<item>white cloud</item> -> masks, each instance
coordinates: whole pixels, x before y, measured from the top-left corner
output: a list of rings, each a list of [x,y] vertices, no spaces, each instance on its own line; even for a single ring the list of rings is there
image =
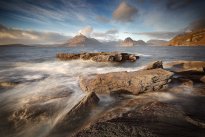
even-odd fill
[[[90,37],[91,33],[93,32],[93,28],[90,26],[88,26],[84,28],[80,30],[79,29],[79,33],[80,33],[86,36]]]

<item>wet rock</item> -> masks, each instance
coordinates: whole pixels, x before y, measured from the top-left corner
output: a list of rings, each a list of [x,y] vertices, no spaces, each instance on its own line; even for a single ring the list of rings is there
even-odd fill
[[[174,61],[164,64],[165,68],[171,70],[169,71],[178,72],[187,72],[204,73],[205,63],[204,61]]]
[[[135,99],[134,101],[130,101],[122,107],[130,107],[130,104],[135,107],[122,111],[121,108],[116,108],[102,116],[99,120],[95,122],[88,127],[80,131],[73,136],[78,137],[85,137],[83,136],[92,137],[98,136],[101,137],[107,136],[126,137],[136,136],[147,137],[162,137],[166,136],[171,137],[176,136],[174,137],[187,136],[185,137],[199,136],[201,137],[205,135],[204,129],[194,124],[190,121],[194,120],[187,116],[184,112],[169,104],[158,101],[148,101],[140,100]]]
[[[75,116],[76,115],[80,113],[82,113],[90,109],[88,108],[91,107],[95,105],[99,102],[99,99],[95,93],[96,92],[90,92],[92,93],[88,93],[88,95],[87,95],[77,104],[73,107],[67,115],[67,117]]]
[[[51,92],[47,95],[40,95],[40,94],[36,96],[35,95],[30,98],[24,100],[22,105],[20,101],[19,108],[18,108],[13,112],[11,116],[9,116],[9,121],[13,123],[14,125],[14,126],[18,127],[18,125],[22,125],[27,123],[30,122],[34,123],[38,123],[42,121],[48,120],[50,118],[62,107],[60,103],[63,103],[64,101],[65,105],[68,98],[69,98],[72,93],[73,92],[65,91],[58,91],[54,92]]]
[[[6,81],[1,81],[3,82],[0,82],[0,88],[8,88],[16,86],[16,85],[20,83],[16,82]]]
[[[137,60],[140,57],[133,54],[124,53],[112,52],[99,52],[97,53],[84,53],[76,54],[64,53],[60,53],[56,55],[57,58],[61,60],[68,60],[79,59],[88,60],[92,60],[96,62],[120,62],[129,61],[133,62]]]
[[[201,82],[205,83],[205,76],[202,76],[200,79]]]
[[[69,53],[71,54],[67,53],[59,53],[55,56],[61,60],[68,60],[79,59],[80,58],[80,54],[73,54]]]
[[[79,125],[80,124],[84,124],[79,122],[81,122],[89,116],[89,113],[94,106],[96,106],[99,101],[99,99],[95,93],[94,92],[90,92],[92,93],[88,93],[84,98],[83,96],[82,100],[77,103],[62,119],[60,119],[53,129],[49,136],[59,136],[59,132],[61,135],[62,136],[68,136],[69,131],[71,133],[72,133],[76,127],[77,128]]]
[[[158,61],[151,63],[147,65],[144,69],[147,70],[153,69],[162,68],[163,70],[163,65],[162,61]]]
[[[124,93],[139,94],[145,92],[154,91],[162,89],[171,81],[171,76],[172,78],[173,73],[162,69],[155,69],[151,70],[147,70],[130,72],[115,72],[104,74],[100,74],[83,77],[80,78],[80,86],[82,90],[86,92],[107,93],[113,94],[118,93]]]

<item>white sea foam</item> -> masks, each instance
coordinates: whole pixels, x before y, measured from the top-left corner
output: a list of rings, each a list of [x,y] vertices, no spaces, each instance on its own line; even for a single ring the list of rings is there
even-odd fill
[[[34,132],[41,131],[41,126],[47,126],[46,129],[40,136],[44,135],[49,133],[49,132],[57,123],[63,119],[70,110],[84,95],[81,90],[79,86],[78,81],[79,76],[92,74],[99,73],[103,73],[123,71],[135,71],[141,68],[133,66],[129,67],[130,64],[122,64],[102,63],[98,63],[91,61],[74,60],[72,61],[60,61],[54,60],[56,61],[51,61],[36,63],[29,63],[31,62],[23,63],[18,63],[14,64],[15,67],[1,71],[0,74],[0,78],[9,77],[11,76],[17,79],[23,79],[31,82],[21,83],[12,89],[8,89],[5,93],[1,93],[0,100],[0,109],[11,111],[14,111],[20,109],[33,103],[30,102],[43,98],[41,97],[50,96],[55,93],[52,91],[58,92],[63,91],[68,92],[72,92],[71,96],[67,100],[67,101],[60,104],[58,102],[59,109],[50,121],[42,121],[41,125],[35,126],[28,126],[26,130],[19,132],[20,136],[26,136],[30,133],[27,132]],[[110,102],[114,101],[110,98],[106,98],[102,96],[102,100],[101,103],[105,103],[104,106],[108,106]],[[51,100],[46,101],[42,103],[51,103]],[[33,134],[34,136],[37,134]]]

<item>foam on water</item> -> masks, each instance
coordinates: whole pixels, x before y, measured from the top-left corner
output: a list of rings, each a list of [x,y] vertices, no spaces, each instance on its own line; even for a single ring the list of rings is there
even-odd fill
[[[78,81],[79,76],[92,74],[99,73],[104,73],[122,71],[134,71],[140,69],[136,67],[123,66],[123,65],[107,63],[97,63],[92,61],[88,61],[76,60],[65,62],[56,60],[54,61],[49,61],[37,63],[25,62],[21,62],[13,64],[13,68],[1,70],[0,75],[0,79],[2,80],[10,78],[15,78],[15,80],[21,79],[22,80],[20,84],[13,88],[5,90],[6,92],[1,93],[0,100],[0,110],[2,110],[10,112],[17,111],[23,107],[34,104],[37,105],[42,105],[51,103],[56,100],[47,100],[43,102],[37,100],[47,97],[54,96],[53,91],[61,93],[61,91],[72,92],[72,94],[66,99],[67,101],[62,100],[62,103],[56,103],[59,108],[51,120],[45,121],[42,120],[38,125],[28,125],[26,130],[17,132],[15,135],[24,136],[28,136],[29,132],[43,132],[37,136],[43,136],[49,133],[56,124],[61,121],[72,108],[73,106],[81,100],[84,95],[79,86]],[[106,106],[114,100],[102,97],[102,103]],[[42,126],[47,130],[41,131]],[[33,136],[36,136],[34,133]]]

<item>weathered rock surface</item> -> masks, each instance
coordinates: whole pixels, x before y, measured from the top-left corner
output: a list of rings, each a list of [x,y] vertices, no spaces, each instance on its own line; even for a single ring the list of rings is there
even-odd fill
[[[174,72],[182,72],[191,71],[200,72],[204,72],[205,64],[205,62],[203,61],[174,61],[164,64],[166,66],[164,67]]]
[[[94,75],[90,76],[82,77],[80,79],[80,86],[83,91],[87,92],[106,93],[111,93],[109,94],[116,93],[124,93],[139,94],[144,92],[153,91],[159,90],[165,87],[171,80],[173,73],[162,69],[154,69],[152,70],[148,70],[129,72],[115,72],[111,73]]]
[[[95,93],[94,92],[90,92],[92,93],[88,93],[85,97],[83,97],[81,101],[76,104],[63,118],[59,120],[57,124],[56,123],[54,130],[48,135],[51,136],[59,136],[59,132],[61,135],[62,136],[68,136],[68,132],[72,133],[74,129],[78,127],[82,119],[87,119],[85,118],[89,116],[89,113],[94,106],[96,106],[99,101],[99,99]]]
[[[82,113],[89,110],[89,107],[91,107],[95,105],[99,102],[99,99],[95,93],[96,92],[92,92],[90,93],[89,93],[78,103],[72,108],[68,114],[68,117],[74,116],[80,113]]]
[[[163,70],[163,65],[162,61],[157,61],[152,63],[151,63],[147,65],[144,69],[144,70],[148,70],[153,69],[162,68]]]
[[[37,123],[44,120],[47,120],[53,116],[62,106],[58,105],[60,102],[64,102],[65,103],[72,93],[73,92],[67,91],[54,91],[56,92],[51,92],[47,95],[42,95],[34,96],[28,99],[26,99],[25,98],[23,106],[22,104],[21,107],[17,108],[16,109],[9,118],[9,121],[15,124],[15,126],[16,126],[30,122],[35,123]]]
[[[76,137],[85,137],[83,136],[92,137],[96,136],[101,137],[107,136],[122,137],[132,137],[136,136],[145,137],[165,137],[163,136],[172,137],[178,137],[183,136],[190,137],[194,136],[201,137],[205,135],[205,131],[204,128],[196,124],[197,122],[188,116],[182,111],[178,109],[172,105],[162,102],[154,100],[142,98],[143,99],[136,99],[128,101],[125,105],[119,107],[112,110],[104,115],[97,121],[92,124],[87,128],[79,132],[74,135]],[[124,108],[131,108],[129,109],[122,109]]]
[[[120,62],[129,61],[133,62],[137,60],[140,57],[133,54],[124,53],[112,52],[99,52],[97,53],[81,53],[77,54],[67,53],[60,53],[56,55],[57,58],[61,60],[72,60],[77,59],[88,60],[92,60],[96,62]]]
[[[7,81],[4,81],[0,82],[0,88],[8,88],[16,86],[16,85],[20,83],[16,82],[13,82]]]

